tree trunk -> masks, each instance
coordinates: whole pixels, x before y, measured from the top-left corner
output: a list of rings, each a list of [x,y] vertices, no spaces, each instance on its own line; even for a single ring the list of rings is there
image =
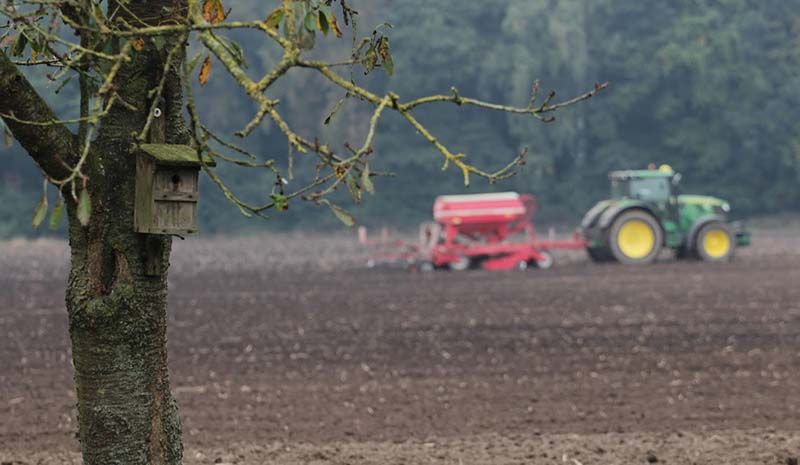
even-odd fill
[[[151,101],[148,92],[156,87],[161,77],[168,48],[159,49],[150,41],[144,50],[135,54],[131,63],[123,66],[116,80],[120,97],[137,109],[117,104],[103,121],[88,162],[89,186],[92,209],[90,225],[84,227],[77,221],[75,204],[69,205],[71,264],[66,300],[73,356],[78,404],[79,438],[85,465],[181,464],[182,459],[181,427],[177,406],[170,392],[166,347],[167,273],[171,244],[171,237],[134,233],[133,222],[136,163],[135,137],[144,127]],[[153,124],[160,133],[153,136],[159,142],[186,143],[181,108],[180,62],[170,68],[161,108],[164,124]],[[165,17],[155,18],[151,15],[180,14],[177,4],[167,0],[128,3],[131,13],[153,25],[162,21]]]

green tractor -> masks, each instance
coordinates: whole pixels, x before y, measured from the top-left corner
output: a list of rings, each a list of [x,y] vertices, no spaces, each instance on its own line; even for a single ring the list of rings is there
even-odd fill
[[[678,188],[681,176],[665,164],[658,169],[614,171],[609,176],[611,182],[612,198],[598,203],[586,213],[581,223],[581,228],[589,256],[595,261],[616,261],[627,264],[642,264],[654,262],[664,246],[674,250],[678,258],[694,258],[715,262],[728,260],[732,257],[735,247],[750,245],[750,236],[741,224],[730,222],[728,218],[730,207],[729,203],[716,197],[679,194]]]

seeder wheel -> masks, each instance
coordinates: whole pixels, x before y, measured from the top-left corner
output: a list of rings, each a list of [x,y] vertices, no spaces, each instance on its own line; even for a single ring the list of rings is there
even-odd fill
[[[548,251],[540,251],[541,258],[535,261],[535,265],[540,269],[546,270],[552,268],[554,262],[554,258],[552,254]]]
[[[470,269],[472,263],[470,257],[462,256],[457,261],[449,263],[449,268],[454,271],[462,271]]]

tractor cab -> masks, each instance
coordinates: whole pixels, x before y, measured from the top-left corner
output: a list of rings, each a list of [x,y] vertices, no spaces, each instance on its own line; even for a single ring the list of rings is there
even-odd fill
[[[661,203],[669,202],[670,198],[674,195],[674,191],[680,181],[681,175],[672,171],[667,165],[663,165],[659,170],[637,170],[615,171],[610,174],[612,199],[621,199],[626,198],[644,202]]]

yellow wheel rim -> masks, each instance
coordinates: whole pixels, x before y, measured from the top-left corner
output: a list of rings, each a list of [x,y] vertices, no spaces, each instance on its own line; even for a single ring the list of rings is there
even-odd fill
[[[703,242],[703,249],[707,255],[713,258],[721,258],[727,255],[731,247],[731,240],[728,234],[724,231],[720,229],[712,229],[704,235]]]
[[[633,219],[624,223],[619,230],[617,237],[617,243],[620,250],[626,257],[633,259],[640,259],[646,257],[651,253],[655,246],[655,233],[652,228],[647,222],[637,219]]]

